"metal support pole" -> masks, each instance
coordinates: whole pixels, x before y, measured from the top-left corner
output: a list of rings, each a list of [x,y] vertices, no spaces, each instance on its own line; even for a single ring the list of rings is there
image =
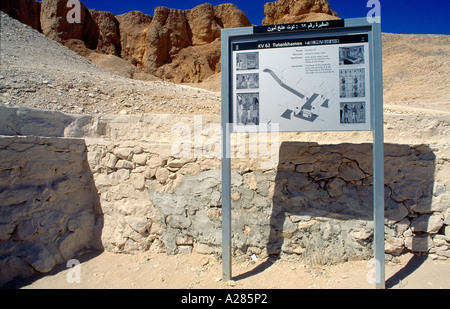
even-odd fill
[[[385,289],[385,241],[384,234],[385,230],[384,223],[384,164],[384,146],[383,137],[378,128],[374,130],[374,148],[373,152],[374,162],[374,226],[374,242],[375,274],[375,280],[376,288]]]
[[[222,161],[222,278],[223,282],[231,280],[231,208],[230,193],[231,189],[230,182],[230,159],[223,158]]]
[[[229,62],[228,36],[222,32],[222,40],[221,59],[223,68],[222,69],[222,127],[222,277],[224,282],[231,280],[232,274],[232,254],[231,235],[232,231],[231,214],[231,168],[230,133],[229,126],[230,122],[229,91],[229,78],[228,74]]]
[[[377,42],[373,46],[373,59],[374,97],[374,140],[373,144],[374,188],[373,196],[374,210],[374,247],[375,269],[375,282],[376,288],[385,289],[385,241],[384,234],[385,230],[384,221],[385,216],[384,195],[384,152],[383,93],[382,65],[381,36],[381,24],[375,23],[373,26],[373,40]]]
[[[224,282],[231,280],[232,276],[232,226],[231,203],[231,157],[230,124],[232,123],[230,107],[230,100],[231,96],[230,87],[230,80],[232,71],[231,67],[230,37],[235,36],[253,34],[253,27],[242,27],[244,28],[226,29],[222,30],[221,35],[221,44],[222,86],[222,111],[221,115],[222,129],[222,277]]]
[[[231,280],[232,274],[232,261],[231,238],[232,230],[231,205],[231,161],[229,156],[223,155],[222,160],[222,270],[223,274],[222,277],[224,282]],[[222,134],[223,152],[225,155],[227,150],[229,151],[229,147],[230,143],[228,130],[224,130]]]

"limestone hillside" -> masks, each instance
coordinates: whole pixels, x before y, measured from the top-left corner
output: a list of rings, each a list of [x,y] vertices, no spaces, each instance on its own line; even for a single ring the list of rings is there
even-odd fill
[[[0,32],[1,51],[0,56],[0,104],[11,107],[16,106],[49,110],[55,110],[75,114],[90,114],[94,113],[113,114],[129,114],[158,113],[181,114],[191,113],[204,114],[220,114],[220,94],[162,81],[148,81],[134,80],[113,74],[103,69],[90,61],[40,33],[0,12],[1,27]]]
[[[66,16],[69,9],[65,7],[66,0],[44,0],[40,3],[33,0],[1,0],[1,10],[81,55],[116,75],[137,80],[151,81],[166,80],[178,83],[184,83],[214,91],[220,91],[220,29],[247,26],[251,25],[245,14],[232,4],[223,4],[216,6],[207,3],[186,11],[161,7],[156,8],[153,17],[137,11],[115,16],[112,13],[88,9],[83,5],[82,23],[74,26],[61,17]],[[384,93],[386,102],[439,102],[447,107],[450,99],[450,36],[442,35],[405,35],[384,33],[383,38]],[[265,17],[261,24],[271,24],[297,22],[339,18],[336,12],[332,11],[327,0],[279,0],[265,4]],[[169,96],[161,99],[157,97],[145,98],[147,104],[157,100],[165,111],[183,112],[185,108],[167,110],[163,103]],[[158,106],[151,109],[147,107],[143,111],[158,111]],[[141,107],[126,103],[141,112]],[[210,108],[205,113],[213,112]],[[217,107],[214,112],[219,112]]]
[[[214,7],[206,3],[186,11],[161,7],[156,8],[153,17],[136,11],[117,16],[112,13],[90,10],[82,3],[81,23],[69,23],[66,17],[71,8],[66,8],[67,0],[44,0],[40,3],[33,0],[1,0],[1,10],[38,31],[101,65],[117,67],[126,65],[119,60],[126,60],[131,66],[119,73],[128,77],[136,77],[147,80],[153,77],[140,74],[140,71],[177,82],[200,81],[220,70],[220,29],[247,26],[251,25],[245,14],[232,4],[222,4]]]
[[[136,11],[116,16],[109,12],[91,10],[82,4],[81,24],[68,23],[66,16],[71,9],[66,7],[67,0],[44,0],[40,3],[33,0],[1,0],[1,10],[44,34],[103,67],[117,74],[127,77],[144,80],[155,80],[154,76],[179,83],[200,82],[220,71],[220,29],[251,26],[247,16],[233,4],[227,3],[215,6],[206,3],[189,10],[170,9],[165,7],[157,7],[152,16]],[[331,10],[327,0],[292,1],[280,0],[265,6],[266,17],[262,23],[276,23],[330,19],[338,18],[336,13]]]

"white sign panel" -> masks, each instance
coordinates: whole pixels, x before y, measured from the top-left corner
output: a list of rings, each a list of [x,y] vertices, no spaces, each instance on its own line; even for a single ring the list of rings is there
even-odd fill
[[[339,36],[273,39],[262,41],[235,41],[232,45],[232,113],[233,132],[258,130],[259,125],[279,124],[281,132],[324,131],[353,131],[372,130],[370,100],[370,67],[368,35],[363,33]]]

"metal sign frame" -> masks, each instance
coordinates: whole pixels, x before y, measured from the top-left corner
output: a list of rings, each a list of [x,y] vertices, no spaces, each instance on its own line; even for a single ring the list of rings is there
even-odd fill
[[[299,23],[282,25],[236,28],[222,30],[221,39],[222,93],[222,219],[222,248],[223,280],[227,281],[232,279],[232,234],[231,201],[231,152],[230,133],[237,132],[234,121],[235,115],[233,110],[234,94],[233,86],[236,81],[233,72],[233,43],[242,44],[246,42],[261,43],[261,49],[269,40],[280,39],[325,38],[335,36],[349,36],[362,33],[367,35],[369,63],[365,65],[369,68],[370,106],[370,126],[365,129],[357,129],[357,131],[367,130],[373,132],[373,167],[374,177],[373,191],[374,247],[375,287],[380,288],[385,288],[384,200],[384,143],[382,57],[381,23],[369,23],[366,18],[357,18],[333,21]],[[327,132],[326,128],[311,131]],[[290,91],[297,94],[291,87]],[[284,85],[277,80],[282,87]]]

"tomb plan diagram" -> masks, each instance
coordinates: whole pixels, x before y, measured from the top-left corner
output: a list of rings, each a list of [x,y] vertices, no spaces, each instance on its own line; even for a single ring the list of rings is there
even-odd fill
[[[262,44],[254,44],[250,42],[234,43],[232,60],[233,64],[233,106],[232,110],[235,126],[244,126],[277,123],[284,132],[328,130],[332,131],[367,130],[370,126],[370,87],[368,82],[370,70],[369,51],[367,37],[362,35],[352,35],[343,37],[306,38],[273,40]],[[358,112],[355,119],[352,113],[354,106]],[[344,121],[344,113],[350,115],[349,121]]]

